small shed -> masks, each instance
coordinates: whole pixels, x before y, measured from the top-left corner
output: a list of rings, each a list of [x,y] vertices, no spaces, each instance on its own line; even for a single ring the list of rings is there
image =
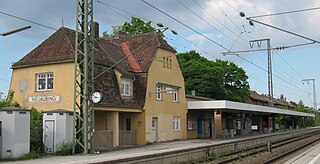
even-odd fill
[[[32,110],[13,107],[4,107],[0,112],[0,158],[17,158],[23,155],[24,154],[29,153],[30,149],[30,111]]]
[[[64,142],[68,142],[68,143],[72,142],[73,136],[73,112],[68,110],[60,109],[57,109],[49,111],[43,112],[43,139],[45,147],[45,151],[48,153],[55,153],[57,149],[57,147],[63,143]]]

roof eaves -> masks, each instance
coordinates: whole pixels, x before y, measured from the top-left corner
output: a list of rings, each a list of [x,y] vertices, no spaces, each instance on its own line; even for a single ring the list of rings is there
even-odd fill
[[[12,69],[23,68],[37,66],[47,65],[56,64],[69,63],[74,62],[74,59],[70,59],[72,60],[57,61],[53,62],[47,62],[39,64],[40,63],[30,64],[26,64],[16,65],[12,65],[11,69],[12,67]]]

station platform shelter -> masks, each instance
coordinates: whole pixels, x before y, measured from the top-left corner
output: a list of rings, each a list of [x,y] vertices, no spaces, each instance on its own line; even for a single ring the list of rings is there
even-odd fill
[[[189,101],[188,106],[187,121],[188,139],[201,138],[209,138],[216,139],[217,137],[226,138],[231,138],[239,136],[245,136],[250,135],[272,133],[278,131],[283,131],[303,128],[314,122],[314,114],[299,112],[291,110],[282,109],[271,107],[261,106],[243,103],[221,100],[213,100],[211,101]]]

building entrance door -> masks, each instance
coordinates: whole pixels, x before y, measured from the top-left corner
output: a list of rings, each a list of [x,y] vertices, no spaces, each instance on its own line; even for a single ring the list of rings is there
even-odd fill
[[[152,119],[152,142],[155,143],[157,142],[157,119],[158,118],[154,117]]]
[[[48,153],[54,153],[54,120],[46,120],[45,122],[44,137],[45,151]]]

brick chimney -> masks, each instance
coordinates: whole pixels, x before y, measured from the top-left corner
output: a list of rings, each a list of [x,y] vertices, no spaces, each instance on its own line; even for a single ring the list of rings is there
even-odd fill
[[[91,27],[92,32],[93,36],[93,38],[99,38],[99,23],[94,21],[93,20]]]
[[[118,30],[116,31],[115,31],[114,35],[114,39],[119,39],[124,37],[128,35],[124,32],[119,30]]]

